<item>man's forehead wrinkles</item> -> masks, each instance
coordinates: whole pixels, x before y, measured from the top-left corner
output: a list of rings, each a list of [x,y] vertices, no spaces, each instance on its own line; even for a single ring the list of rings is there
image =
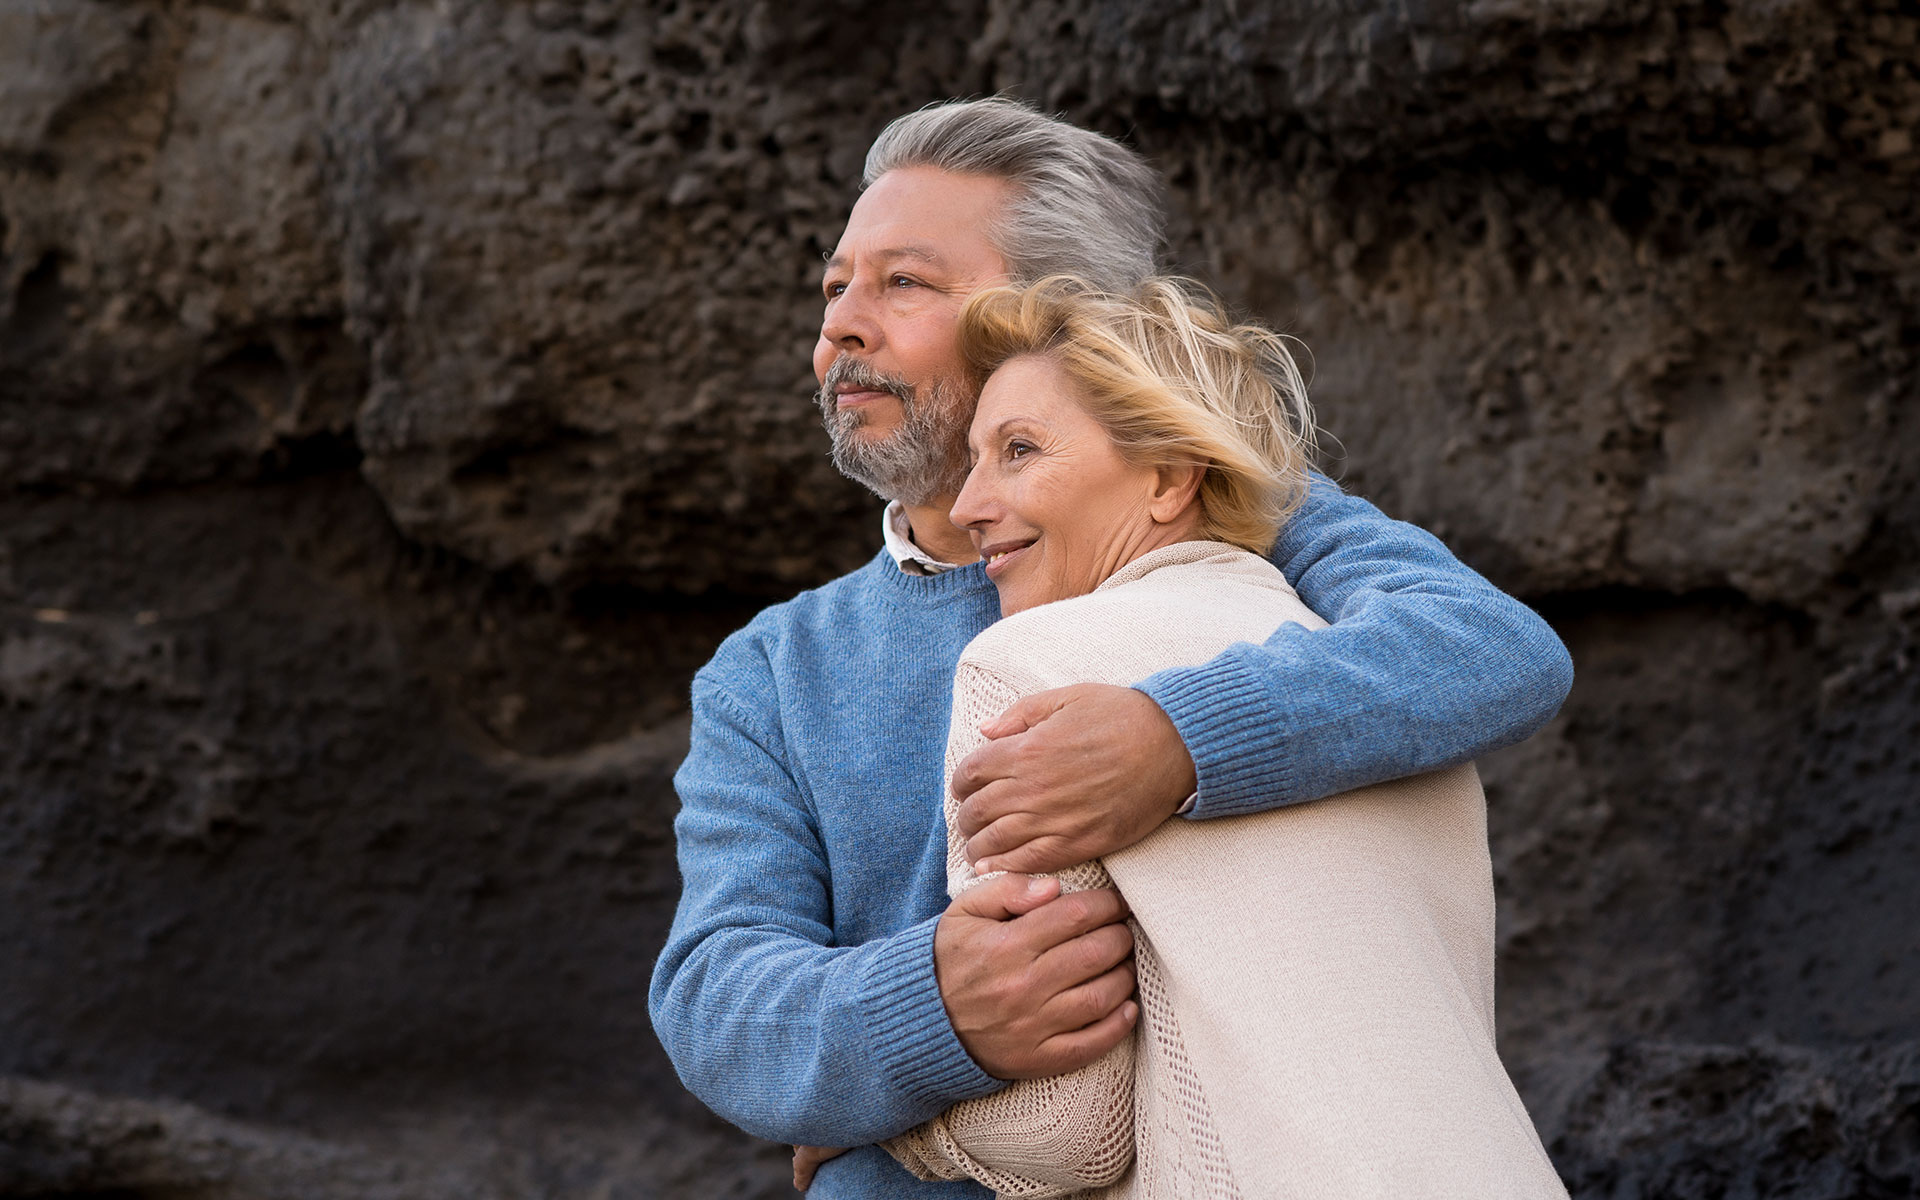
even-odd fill
[[[917,244],[909,244],[904,246],[890,247],[875,251],[865,257],[882,264],[908,259],[936,265],[944,264],[945,258],[933,247]],[[826,259],[825,270],[829,272],[846,269],[855,256],[844,252],[837,252]]]

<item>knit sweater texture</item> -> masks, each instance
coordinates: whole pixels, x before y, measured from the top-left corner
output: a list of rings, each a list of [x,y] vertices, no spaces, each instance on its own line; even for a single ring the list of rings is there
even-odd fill
[[[987,1195],[977,1184],[917,1182],[874,1144],[1001,1086],[967,1056],[945,1015],[933,969],[933,927],[948,901],[941,776],[953,671],[963,647],[998,617],[998,597],[978,564],[931,577],[908,576],[884,552],[858,571],[768,610],[727,640],[694,682],[690,751],[675,779],[683,806],[675,824],[684,890],[649,993],[653,1025],[685,1085],[724,1118],[775,1141],[859,1148],[822,1166],[812,1198]],[[1437,540],[1318,479],[1272,554],[1306,603],[1334,623],[1317,632],[1286,624],[1262,645],[1238,644],[1209,663],[1160,672],[1139,684],[1169,715],[1195,758],[1200,785],[1194,820],[1264,810],[1464,761],[1525,736],[1553,715],[1572,680],[1559,639],[1535,615],[1456,561]]]
[[[1143,1200],[1189,1195],[1226,1200],[1387,1200],[1404,1196],[1469,1200],[1564,1200],[1565,1193],[1497,1056],[1494,1031],[1494,901],[1483,797],[1473,767],[1464,765],[1269,812],[1214,822],[1171,822],[1134,847],[1060,873],[1065,890],[1118,886],[1132,907],[1141,1020],[1134,1037],[1097,1062],[1063,1077],[1017,1082],[884,1143],[891,1153],[923,1179],[973,1178],[1007,1197]],[[1187,541],[1142,555],[1088,595],[1040,606],[994,624],[965,648],[956,673],[945,772],[985,742],[977,727],[1022,696],[1079,682],[1125,683],[1162,668],[1201,664],[1237,641],[1263,641],[1282,622],[1322,627],[1271,564],[1229,545]],[[956,896],[981,880],[968,862],[948,795],[948,893]]]

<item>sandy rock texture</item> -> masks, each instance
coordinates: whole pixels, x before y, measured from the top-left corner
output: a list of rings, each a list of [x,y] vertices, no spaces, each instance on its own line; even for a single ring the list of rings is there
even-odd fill
[[[370,0],[0,0],[0,1196],[779,1196],[785,1156],[730,1131],[680,1091],[645,1022],[644,985],[677,891],[670,827],[687,678],[722,636],[762,604],[860,563],[874,550],[873,502],[831,471],[809,397],[820,257],[837,239],[867,142],[889,117],[933,99],[1005,89],[1136,143],[1166,171],[1177,211],[1170,260],[1307,341],[1341,477],[1543,610],[1570,644],[1580,680],[1553,726],[1485,763],[1500,883],[1502,1048],[1576,1197],[1877,1197],[1920,1190],[1920,438],[1913,401],[1920,369],[1920,11],[1904,0],[1507,0],[1153,4],[1132,0],[958,0],[945,6]]]

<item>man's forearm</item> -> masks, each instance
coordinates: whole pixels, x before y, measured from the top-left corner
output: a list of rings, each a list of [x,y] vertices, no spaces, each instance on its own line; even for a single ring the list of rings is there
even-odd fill
[[[901,1133],[959,1102],[1003,1086],[975,1067],[951,1030],[932,974],[932,919],[889,938],[851,949],[830,948],[761,929],[736,928],[670,942],[656,971],[650,1005],[656,1030],[685,1085],[719,1114],[755,1135],[796,1144],[859,1146]]]
[[[674,824],[683,888],[672,931],[654,971],[648,1004],[656,1032],[687,1087],[723,1117],[760,1136],[800,1144],[855,1147],[897,1134],[958,1102],[1001,1086],[976,1067],[951,1030],[933,970],[933,918],[854,946],[837,946],[829,857],[812,810],[788,769],[783,732],[762,706],[745,703],[727,681],[751,696],[772,693],[754,656],[726,649],[695,681],[690,749],[674,781],[683,804]]]
[[[1463,762],[1526,737],[1553,717],[1571,685],[1571,662],[1558,638],[1540,617],[1457,561],[1438,540],[1317,478],[1309,504],[1290,526],[1273,554],[1306,604],[1333,623],[1319,632],[1286,624],[1261,646],[1240,645],[1205,665],[1159,673],[1139,685],[1172,719],[1194,760],[1200,792],[1192,817],[1230,815],[1312,800],[1373,783]]]

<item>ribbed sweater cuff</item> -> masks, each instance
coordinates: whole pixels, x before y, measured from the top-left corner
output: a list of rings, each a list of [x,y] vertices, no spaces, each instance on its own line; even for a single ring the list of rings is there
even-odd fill
[[[933,941],[939,918],[933,917],[887,940],[866,963],[859,995],[871,1044],[884,1072],[901,1094],[936,1115],[953,1104],[998,1090],[1005,1085],[979,1068],[958,1040],[941,999],[934,970]]]
[[[1186,818],[1207,819],[1263,811],[1301,799],[1291,758],[1274,750],[1285,742],[1281,731],[1275,728],[1277,716],[1259,679],[1230,652],[1200,666],[1162,671],[1135,685],[1167,713],[1195,762],[1199,796]]]

